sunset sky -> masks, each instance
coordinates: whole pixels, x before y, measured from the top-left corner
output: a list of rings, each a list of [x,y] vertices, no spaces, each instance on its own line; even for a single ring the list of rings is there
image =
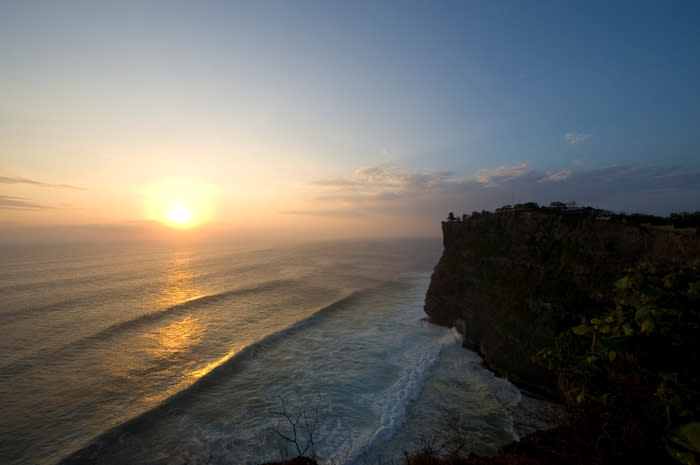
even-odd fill
[[[163,237],[194,231],[236,237],[284,236],[315,237],[440,235],[440,221],[451,210],[459,214],[519,202],[571,201],[607,209],[661,214],[700,209],[700,2],[496,2],[448,2],[166,1],[70,2],[2,1],[0,9],[0,240]]]

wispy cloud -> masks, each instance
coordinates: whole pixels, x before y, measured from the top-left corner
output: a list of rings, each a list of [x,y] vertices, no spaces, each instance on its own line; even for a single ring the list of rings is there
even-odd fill
[[[282,213],[326,217],[352,217],[372,215],[380,213],[391,216],[406,214],[406,205],[412,202],[420,202],[431,195],[437,195],[458,180],[447,172],[412,172],[391,166],[373,166],[359,169],[349,175],[312,181],[307,184],[304,193],[309,204],[308,208],[285,211]]]
[[[0,184],[19,184],[30,185],[39,187],[54,188],[63,189],[86,190],[86,189],[81,187],[65,184],[56,184],[48,183],[26,178],[18,177],[12,177],[0,176]]]
[[[0,195],[0,209],[13,210],[31,210],[52,209],[53,207],[43,205],[35,203],[26,199],[19,197]]]
[[[323,179],[309,183],[315,197],[322,200],[340,203],[349,203],[355,205],[359,203],[367,204],[375,202],[389,200],[393,198],[414,195],[418,193],[428,192],[437,187],[450,182],[451,174],[444,172],[433,172],[415,173],[387,166],[360,168],[349,176]]]
[[[529,171],[525,162],[520,164],[509,167],[501,166],[494,169],[483,169],[478,171],[475,176],[476,183],[484,184],[492,183],[494,181],[499,181],[501,182],[518,178],[528,174]]]
[[[323,179],[311,182],[312,185],[342,189],[356,187],[360,187],[364,190],[370,188],[375,191],[396,190],[404,191],[419,188],[429,188],[440,183],[451,175],[447,172],[437,172],[413,173],[390,166],[374,166],[359,169],[349,176]]]
[[[557,172],[546,172],[546,175],[538,180],[538,182],[542,182],[551,181],[556,182],[565,180],[572,176],[573,172],[570,170],[564,170]]]
[[[564,134],[564,138],[567,143],[574,145],[583,142],[592,137],[592,134],[582,133],[573,133],[569,132]]]

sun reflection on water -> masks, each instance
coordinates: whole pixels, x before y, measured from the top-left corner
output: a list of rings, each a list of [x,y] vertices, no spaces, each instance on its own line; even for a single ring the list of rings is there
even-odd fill
[[[208,364],[201,368],[191,372],[191,376],[195,378],[199,378],[207,374],[219,366],[223,364],[234,356],[241,350],[243,346],[242,346],[237,349],[234,349],[230,351],[225,355],[217,360]]]
[[[221,340],[229,347],[219,345],[217,349],[207,350],[204,343],[210,318],[206,305],[187,304],[206,295],[206,291],[197,284],[201,276],[193,266],[191,254],[175,253],[163,269],[158,289],[144,300],[145,319],[138,318],[137,332],[123,332],[119,350],[105,350],[106,361],[104,365],[115,379],[123,380],[132,392],[140,394],[140,404],[133,407],[132,415],[145,408],[150,408],[186,388],[199,379],[237,355],[244,346],[234,347]]]
[[[165,308],[176,305],[201,297],[204,294],[195,287],[194,282],[198,276],[190,267],[191,258],[188,256],[176,256],[171,263],[168,269],[162,289],[156,298],[156,304],[157,308]]]
[[[197,317],[187,316],[181,320],[174,322],[167,326],[158,328],[147,335],[154,343],[148,351],[157,358],[166,358],[174,356],[184,351],[197,344],[201,339],[204,330]]]
[[[151,339],[149,353],[157,359],[177,358],[181,354],[191,350],[202,339],[204,332],[204,325],[200,318],[189,314],[184,318],[150,332],[146,337]],[[159,308],[167,308],[185,303],[196,299],[204,295],[193,283],[198,277],[197,273],[191,269],[191,257],[187,255],[175,255],[169,266],[167,275],[160,293],[155,301]],[[198,364],[192,364],[190,359],[189,366],[183,374],[187,377],[195,380],[204,376],[236,355],[244,346],[230,350],[230,351],[216,360],[194,369]],[[166,368],[170,370],[181,370],[185,367],[177,365]]]

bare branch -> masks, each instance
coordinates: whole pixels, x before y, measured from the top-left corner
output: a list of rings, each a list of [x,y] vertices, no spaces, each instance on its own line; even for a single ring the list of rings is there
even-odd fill
[[[288,409],[287,404],[283,396],[278,396],[280,400],[281,411],[275,413],[285,417],[287,425],[287,432],[283,432],[280,421],[275,428],[276,434],[282,438],[286,443],[281,450],[286,452],[282,456],[285,460],[287,448],[292,444],[296,450],[297,457],[304,457],[308,455],[311,459],[316,460],[316,448],[315,450],[316,439],[315,435],[319,426],[319,404],[318,399],[310,406],[308,398],[304,398],[297,412],[293,412]]]

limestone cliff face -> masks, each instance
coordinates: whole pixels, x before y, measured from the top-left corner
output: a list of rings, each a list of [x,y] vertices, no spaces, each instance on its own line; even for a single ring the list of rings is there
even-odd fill
[[[551,345],[557,332],[612,305],[611,293],[614,282],[625,274],[630,267],[670,272],[680,266],[700,265],[700,237],[693,232],[685,233],[607,222],[584,212],[559,212],[540,210],[527,212],[513,212],[479,215],[463,221],[443,222],[444,252],[434,271],[426,297],[425,310],[434,323],[457,326],[464,336],[465,345],[480,352],[488,365],[517,384],[541,391],[555,391],[555,378],[546,369],[532,362],[531,357],[540,349]]]

